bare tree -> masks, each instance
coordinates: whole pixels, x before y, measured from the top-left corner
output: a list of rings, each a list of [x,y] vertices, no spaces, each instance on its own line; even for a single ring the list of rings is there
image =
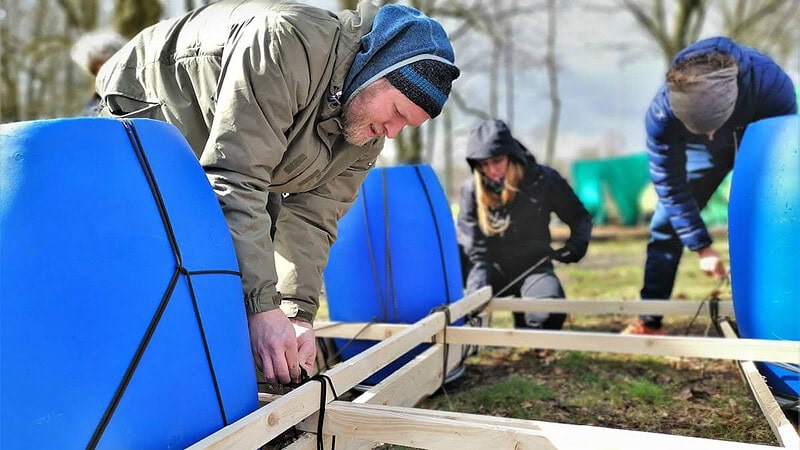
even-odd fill
[[[797,44],[800,40],[800,29],[797,25],[800,14],[800,1],[794,0],[738,0],[732,1],[719,2],[719,9],[723,19],[724,34],[739,43],[747,45],[769,54],[780,62],[788,62],[788,58],[797,58]]]
[[[19,85],[17,76],[13,72],[13,68],[18,67],[17,57],[17,53],[10,50],[16,46],[14,43],[15,35],[12,22],[9,18],[11,12],[7,0],[0,0],[0,123],[12,120],[16,120],[20,115],[19,109],[20,107],[18,99],[19,95]]]
[[[800,12],[800,3],[796,0],[731,0],[715,2],[708,0],[682,0],[666,3],[662,0],[618,0],[633,16],[644,32],[653,39],[661,50],[666,63],[669,64],[674,56],[685,47],[698,40],[708,15],[712,11],[721,15],[722,19],[723,34],[738,42],[772,54],[776,59],[785,61],[796,54],[797,43],[800,38],[800,31],[796,25]],[[668,17],[671,8],[671,19]]]
[[[621,0],[623,6],[632,14],[639,25],[656,43],[661,50],[667,64],[671,61],[674,55],[689,44],[697,40],[705,20],[707,9],[706,0],[679,0],[673,3],[674,10],[671,22],[668,18],[665,4],[663,0],[653,0],[646,2],[637,2],[633,0]]]
[[[549,122],[545,162],[549,165],[553,164],[556,147],[561,108],[561,102],[558,84],[558,68],[556,56],[557,14],[557,7],[556,0],[548,0],[547,4],[548,14],[547,42],[546,46],[547,50],[545,58],[545,64],[547,71],[549,86],[549,94],[551,105],[551,112]]]
[[[157,22],[161,16],[162,12],[162,8],[161,3],[157,0],[115,0],[114,15],[114,25],[116,30],[121,34],[130,38],[137,34],[141,30]]]

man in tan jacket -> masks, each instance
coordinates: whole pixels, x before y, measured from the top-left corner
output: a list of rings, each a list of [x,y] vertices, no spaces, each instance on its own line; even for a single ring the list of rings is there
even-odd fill
[[[233,237],[239,262],[254,358],[268,383],[298,381],[301,366],[310,370],[317,350],[311,325],[318,307],[322,273],[337,232],[337,223],[354,201],[357,190],[383,147],[384,137],[394,138],[404,126],[417,126],[439,114],[460,71],[454,64],[453,50],[441,25],[413,8],[388,4],[380,9],[363,0],[356,11],[333,13],[301,4],[263,0],[224,0],[145,29],[103,66],[97,81],[104,115],[119,117],[148,117],[169,122],[181,130],[198,157],[219,200]],[[276,257],[288,268],[277,277]],[[274,220],[274,237],[269,233]]]

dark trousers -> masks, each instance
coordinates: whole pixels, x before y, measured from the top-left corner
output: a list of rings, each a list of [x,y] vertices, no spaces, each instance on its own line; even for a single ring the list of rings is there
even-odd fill
[[[647,257],[645,266],[643,287],[640,293],[641,299],[667,299],[671,296],[683,249],[683,245],[673,228],[663,205],[658,201],[650,224],[651,237],[647,247]],[[703,146],[689,144],[686,151],[687,157],[686,169],[692,195],[701,210],[733,167],[733,161],[730,155],[714,155]],[[639,316],[646,326],[653,328],[660,328],[662,324],[662,316],[654,315]]]

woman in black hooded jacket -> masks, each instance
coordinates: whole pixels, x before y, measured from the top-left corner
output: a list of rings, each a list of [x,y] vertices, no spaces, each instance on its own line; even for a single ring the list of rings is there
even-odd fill
[[[586,253],[591,233],[591,217],[570,186],[554,169],[537,163],[532,154],[512,136],[506,124],[499,120],[483,121],[471,134],[468,145],[467,160],[475,176],[467,182],[461,188],[461,206],[458,218],[459,240],[468,259],[467,293],[491,284],[494,294],[513,295],[530,298],[564,298],[564,291],[554,271],[550,258],[566,263],[578,262]],[[515,313],[514,318],[516,328],[560,329],[566,317],[563,313]],[[570,227],[570,237],[562,248],[552,251],[549,227],[552,212]],[[538,266],[511,286],[507,285],[534,266]]]

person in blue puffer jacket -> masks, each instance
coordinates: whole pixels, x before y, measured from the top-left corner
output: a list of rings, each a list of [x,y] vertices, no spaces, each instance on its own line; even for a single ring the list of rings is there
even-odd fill
[[[685,48],[674,58],[663,85],[651,103],[646,119],[647,140],[650,172],[659,200],[651,223],[651,237],[648,248],[641,299],[667,299],[671,295],[683,246],[699,254],[701,268],[706,274],[722,279],[728,272],[712,244],[712,240],[699,212],[733,167],[738,144],[748,124],[764,118],[797,113],[796,98],[792,81],[774,61],[756,50],[740,45],[723,36],[699,41]],[[629,334],[665,334],[660,316],[643,316],[622,332]]]

